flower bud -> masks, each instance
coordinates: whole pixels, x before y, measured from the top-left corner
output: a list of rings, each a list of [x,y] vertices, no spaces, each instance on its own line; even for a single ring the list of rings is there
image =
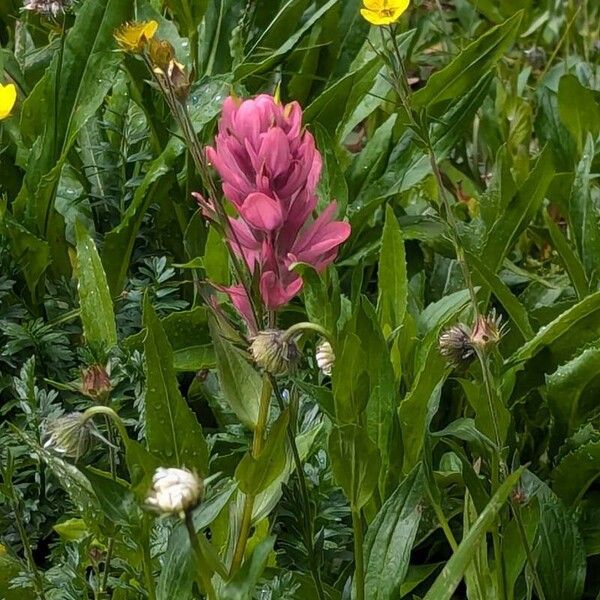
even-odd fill
[[[82,379],[81,392],[93,400],[97,403],[106,403],[109,398],[112,387],[110,379],[105,367],[99,364],[94,364],[84,370],[82,374]]]
[[[253,339],[250,349],[254,360],[258,366],[273,375],[285,374],[294,368],[299,358],[299,354],[297,346],[292,340],[287,339],[284,332],[280,330],[269,329],[258,333]]]
[[[466,366],[472,359],[475,353],[471,343],[469,330],[466,325],[459,323],[445,330],[441,335],[439,339],[439,345],[440,353],[446,358],[449,363],[455,367]]]
[[[335,360],[335,355],[332,346],[327,340],[323,340],[317,347],[315,356],[317,364],[322,373],[327,376],[331,376],[333,367]]]
[[[202,498],[203,492],[203,481],[194,473],[186,469],[158,467],[152,479],[152,487],[146,499],[147,506],[158,512],[166,514],[178,514],[182,515],[196,507]]]
[[[190,81],[183,65],[172,59],[169,63],[167,70],[167,77],[176,95],[180,100],[184,100],[188,95],[190,87]]]
[[[86,453],[90,446],[93,425],[83,413],[76,412],[69,413],[55,419],[46,422],[42,437],[43,447],[63,456],[77,459]]]
[[[175,58],[175,52],[173,47],[167,40],[157,40],[156,38],[152,38],[149,43],[149,53],[150,59],[153,65],[161,70],[161,71],[166,72],[170,62]]]
[[[494,310],[489,315],[485,316],[479,315],[470,334],[470,344],[475,348],[479,350],[488,350],[493,348],[498,345],[503,334],[502,315],[497,317]]]

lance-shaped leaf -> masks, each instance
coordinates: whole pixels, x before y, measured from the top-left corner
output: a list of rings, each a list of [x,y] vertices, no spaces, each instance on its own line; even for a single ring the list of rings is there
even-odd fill
[[[416,107],[431,106],[437,103],[459,97],[471,88],[482,77],[494,67],[512,43],[519,29],[523,14],[521,10],[504,23],[487,32],[464,49],[449,65],[433,74],[428,81],[425,87],[413,95],[413,102]]]
[[[279,417],[272,427],[264,446],[256,458],[249,452],[243,457],[236,470],[236,479],[238,480],[240,489],[246,494],[255,496],[267,488],[282,472],[286,463],[285,439],[286,431],[289,420],[289,413],[286,409]]]
[[[408,287],[404,243],[398,222],[392,208],[388,205],[386,212],[378,272],[378,299],[377,306],[380,323],[385,337],[389,336],[392,331],[403,324],[406,308]]]
[[[480,541],[493,524],[512,490],[521,476],[523,468],[521,468],[509,476],[498,489],[460,544],[440,573],[424,598],[424,600],[450,600],[463,577],[465,571],[473,559],[479,547]]]
[[[117,344],[117,333],[113,305],[104,270],[94,242],[82,223],[76,222],[78,280],[78,290],[82,322],[86,340],[89,344],[109,349]]]
[[[336,481],[340,485],[354,510],[359,510],[367,503],[374,491],[378,481],[380,464],[380,455],[377,447],[369,438],[366,431],[357,425],[351,424],[333,428],[329,437],[329,452],[333,471]]]
[[[149,450],[163,460],[163,465],[196,469],[199,474],[203,475],[207,473],[208,465],[208,450],[201,427],[195,415],[182,396],[179,388],[173,361],[173,352],[163,327],[146,295],[144,299],[143,322],[146,329],[146,337],[144,343],[146,382],[145,407],[146,435]]]
[[[417,532],[422,512],[421,503],[423,492],[423,484],[420,466],[417,466],[404,480],[384,504],[367,530],[364,550],[366,570],[365,583],[365,593],[370,600],[391,600],[399,597],[400,588],[406,576],[409,567],[411,551]]]

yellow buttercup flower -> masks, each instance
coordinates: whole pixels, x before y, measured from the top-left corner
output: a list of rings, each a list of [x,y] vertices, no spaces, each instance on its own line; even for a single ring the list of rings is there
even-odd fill
[[[363,0],[364,7],[361,11],[362,16],[370,23],[374,25],[387,25],[396,22],[407,9],[411,0]]]
[[[158,28],[158,23],[152,19],[151,21],[126,23],[116,30],[114,34],[115,39],[122,50],[130,52],[141,52],[144,48],[150,39],[152,39]]]
[[[15,84],[10,83],[4,86],[0,83],[0,120],[2,120],[9,116],[12,109],[16,101],[17,94]]]

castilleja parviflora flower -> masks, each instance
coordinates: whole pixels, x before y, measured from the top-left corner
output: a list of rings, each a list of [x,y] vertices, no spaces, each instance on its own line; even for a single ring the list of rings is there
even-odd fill
[[[350,235],[350,224],[335,220],[336,204],[331,202],[315,220],[312,216],[317,204],[316,188],[320,178],[322,163],[321,155],[316,148],[313,136],[302,127],[302,111],[298,103],[282,104],[274,97],[263,94],[245,101],[230,96],[224,103],[214,147],[207,148],[207,158],[221,176],[223,193],[235,208],[238,217],[230,219],[229,243],[258,280],[261,299],[268,310],[275,310],[285,305],[300,292],[303,284],[301,276],[290,268],[295,262],[305,263],[322,272],[335,258],[339,247]],[[225,289],[237,310],[250,324],[254,321],[244,287],[238,285]],[[210,217],[215,215],[213,204],[196,194],[205,214]]]
[[[194,473],[186,469],[159,467],[155,472],[152,481],[152,486],[146,499],[146,505],[150,508],[164,514],[177,514],[181,516],[198,505],[203,495],[203,481]]]

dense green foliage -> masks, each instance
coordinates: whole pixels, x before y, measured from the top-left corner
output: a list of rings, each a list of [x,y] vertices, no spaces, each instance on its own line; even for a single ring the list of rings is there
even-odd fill
[[[372,26],[360,16],[361,0],[77,0],[55,16],[22,10],[20,0],[3,0],[0,4],[0,83],[14,82],[19,96],[11,115],[0,124],[0,599],[276,599],[575,600],[600,598],[600,487],[600,220],[600,5],[592,0],[416,0],[392,28]],[[321,336],[309,331],[298,337],[300,362],[294,373],[268,375],[253,360],[247,328],[220,289],[240,278],[221,233],[199,210],[191,192],[213,197],[220,188],[216,172],[205,172],[197,149],[212,144],[225,97],[252,97],[261,92],[299,103],[323,159],[318,210],[333,200],[353,230],[333,265],[321,273],[296,264],[305,282],[301,293],[275,315],[280,330],[305,321],[331,339],[336,360],[330,377],[319,370],[315,357]],[[169,41],[191,87],[169,101],[142,57],[119,49],[113,32],[131,20],[158,22],[157,39]],[[157,516],[145,503],[158,466],[188,468],[204,479],[204,499],[185,516]],[[73,439],[62,416],[72,413],[91,415]],[[477,338],[476,315],[490,329]]]

